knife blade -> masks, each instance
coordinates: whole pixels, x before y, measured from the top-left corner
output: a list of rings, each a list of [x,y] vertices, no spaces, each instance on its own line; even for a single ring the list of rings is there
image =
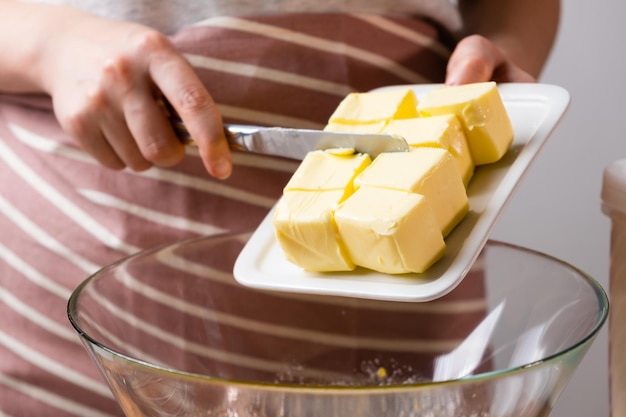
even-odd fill
[[[225,133],[230,146],[234,150],[282,157],[299,160],[303,160],[307,153],[314,150],[336,149],[353,149],[358,153],[367,153],[373,159],[383,152],[408,152],[409,146],[404,138],[396,135],[360,133],[333,132],[307,129],[299,129],[230,124],[225,126]],[[177,135],[184,144],[195,144],[182,122],[174,120],[172,124]]]
[[[378,134],[333,132],[316,130],[273,127],[268,128],[255,126],[235,125],[226,125],[226,134],[233,149],[301,160],[312,150],[340,149],[353,149],[358,153],[367,153],[373,159],[383,152],[395,152],[408,151],[408,145],[404,138],[397,136]]]
[[[409,146],[405,139],[397,135],[360,133],[334,132],[318,130],[227,124],[225,128],[225,135],[232,150],[270,155],[299,160],[303,160],[307,153],[314,150],[337,149],[353,149],[356,153],[368,153],[373,161],[381,152],[405,152],[409,150]],[[179,140],[184,144],[195,145],[195,142],[188,131],[184,123],[173,107],[163,95],[159,95],[157,102],[164,111]]]

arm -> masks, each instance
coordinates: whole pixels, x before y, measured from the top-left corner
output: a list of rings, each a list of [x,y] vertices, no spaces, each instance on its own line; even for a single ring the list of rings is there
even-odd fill
[[[447,84],[454,84],[492,80],[503,82],[533,82],[538,78],[546,62],[555,40],[558,28],[560,13],[560,0],[459,0],[459,7],[464,23],[462,38],[451,57],[448,65]]]
[[[209,173],[220,178],[228,176],[231,168],[230,153],[225,139],[220,115],[211,97],[188,63],[163,34],[141,25],[104,19],[71,8],[6,0],[0,1],[0,91],[15,93],[45,93],[51,96],[56,117],[65,131],[102,164],[114,169],[129,167],[136,170],[146,169],[152,165],[170,166],[179,162],[184,154],[184,148],[176,138],[162,110],[154,98],[162,93],[180,115],[199,147],[202,158]]]

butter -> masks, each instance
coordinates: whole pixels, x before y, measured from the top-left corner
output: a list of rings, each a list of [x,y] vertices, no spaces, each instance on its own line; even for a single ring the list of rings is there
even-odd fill
[[[287,259],[291,262],[307,270],[316,271],[350,271],[356,266],[348,256],[339,236],[334,221],[334,211],[340,203],[353,193],[353,179],[372,162],[368,154],[356,154],[352,151],[343,149],[337,150],[330,149],[326,151],[313,151],[308,153],[284,188],[283,195],[277,204],[276,210],[272,219],[276,238]]]
[[[323,130],[332,132],[349,133],[363,133],[378,134],[382,132],[385,128],[387,123],[386,121],[382,121],[378,122],[363,124],[351,124],[333,123],[329,123],[325,126]]]
[[[436,147],[445,149],[449,151],[455,159],[463,180],[464,185],[467,187],[472,176],[475,168],[474,164],[462,126],[458,118],[452,114],[447,114],[429,117],[423,117],[390,121],[381,133],[396,134],[403,137],[411,147]]]
[[[298,190],[310,191],[331,190],[342,190],[345,198],[353,192],[353,179],[371,163],[371,158],[366,154],[355,154],[351,151],[347,155],[344,149],[335,153],[333,150],[321,151],[322,150],[309,152],[294,173],[284,188],[284,192],[288,192]]]
[[[386,133],[401,136],[406,139],[412,149],[408,152],[382,153],[373,162],[367,154],[357,154],[351,149],[315,151],[308,154],[285,187],[272,220],[277,241],[289,261],[306,270],[323,272],[350,271],[358,266],[388,274],[423,273],[443,256],[446,247],[445,239],[470,210],[466,188],[477,166],[498,161],[508,150],[513,140],[513,129],[495,83],[487,82],[431,90],[418,101],[412,89],[397,89],[348,94],[335,111],[323,130],[356,133]]]
[[[339,233],[352,260],[357,265],[377,271],[390,274],[413,273],[422,273],[441,257],[445,250],[445,243],[432,208],[425,197],[414,193],[384,188],[362,187],[340,205],[335,214],[335,219]]]
[[[513,128],[501,98],[495,82],[485,82],[456,86],[449,86],[438,88],[429,92],[421,98],[417,108],[421,117],[426,117],[444,114],[455,114],[460,120],[466,135],[471,155],[475,165],[481,165],[496,162],[506,153],[513,140]]]
[[[275,231],[276,239],[288,260],[306,270],[315,271],[350,271],[356,267],[348,255],[335,226],[334,219],[334,211],[344,196],[344,190],[333,190],[331,191],[292,191],[284,193],[277,204],[275,213],[272,220]]]
[[[383,153],[354,180],[355,188],[370,187],[385,188],[405,191],[423,195],[429,203],[437,220],[440,230],[445,238],[469,211],[469,204],[467,193],[454,158],[447,150],[439,148],[422,147],[413,149],[408,152]]]
[[[378,124],[393,119],[400,119],[418,117],[417,104],[417,99],[415,94],[412,89],[394,89],[392,90],[384,90],[360,93],[350,93],[343,99],[328,120],[329,124],[357,125],[364,124]]]

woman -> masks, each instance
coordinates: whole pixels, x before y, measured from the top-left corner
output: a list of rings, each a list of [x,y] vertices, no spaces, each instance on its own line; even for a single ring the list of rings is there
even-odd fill
[[[409,1],[313,2],[293,0],[262,2],[225,0],[202,3],[131,1],[121,4],[93,1],[24,2],[0,0],[0,140],[0,309],[0,414],[26,416],[117,415],[121,413],[77,340],[65,317],[65,300],[80,281],[100,267],[144,248],[195,236],[250,232],[256,227],[281,192],[296,163],[290,161],[230,153],[223,134],[222,121],[319,129],[345,94],[385,85],[436,82],[455,84],[488,80],[524,82],[536,81],[550,51],[558,27],[559,5],[558,0],[458,1],[458,8],[448,1]],[[163,95],[184,121],[198,147],[186,148],[177,140],[159,103]]]

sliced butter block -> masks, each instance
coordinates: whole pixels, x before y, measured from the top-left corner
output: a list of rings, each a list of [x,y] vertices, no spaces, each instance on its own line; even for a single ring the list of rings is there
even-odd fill
[[[410,89],[387,90],[348,94],[340,103],[327,122],[330,124],[347,124],[351,125],[360,124],[375,124],[393,119],[398,119],[409,118],[418,116],[416,94]]]
[[[425,197],[414,193],[390,189],[362,187],[342,203],[335,213],[335,220],[342,240],[345,244],[350,257],[357,265],[384,273],[394,274],[409,273],[422,273],[441,257],[445,250],[445,243],[432,208]]]
[[[418,106],[418,110],[421,116],[425,117],[444,114],[454,114],[458,116],[464,128],[471,154],[475,165],[480,165],[496,162],[506,153],[513,140],[513,129],[495,82],[485,82],[455,86],[446,86],[431,91],[422,97]]]
[[[311,191],[330,190],[342,190],[347,198],[353,191],[353,179],[371,163],[371,158],[366,154],[354,154],[351,150],[349,153],[343,152],[333,152],[333,150],[320,151],[309,152],[294,173],[285,187],[283,192],[289,192],[297,190]]]
[[[399,120],[391,120],[382,132],[402,136],[411,147],[435,147],[447,149],[454,157],[462,177],[464,185],[467,187],[472,176],[475,168],[474,164],[462,126],[458,118],[452,114],[447,114],[438,116],[414,118]]]
[[[416,193],[425,196],[431,206],[443,236],[447,236],[469,210],[469,203],[465,187],[456,163],[453,156],[446,150],[441,148],[421,147],[412,149],[408,152],[383,153],[354,180],[355,188],[372,187],[400,190]]]
[[[325,131],[347,133],[364,133],[379,134],[384,130],[387,123],[386,121],[381,121],[379,122],[363,124],[350,124],[334,123],[330,123],[325,126],[323,130]]]
[[[277,205],[273,220],[276,238],[284,254],[289,261],[306,270],[315,271],[349,271],[355,268],[338,234],[333,218],[334,211],[344,196],[343,190],[317,192],[311,191],[293,191],[284,193]]]

